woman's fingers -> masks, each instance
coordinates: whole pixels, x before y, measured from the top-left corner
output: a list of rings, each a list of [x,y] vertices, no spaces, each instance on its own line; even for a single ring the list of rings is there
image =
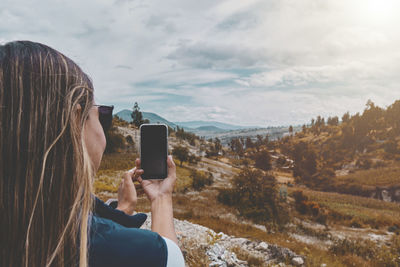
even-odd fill
[[[136,168],[139,169],[141,168],[141,162],[140,158],[137,158],[135,161]]]
[[[137,171],[136,169],[133,176],[134,180],[138,180],[136,179],[138,178],[145,172],[141,169],[137,169]]]
[[[169,176],[176,173],[176,167],[171,154],[167,158],[168,173],[168,177]]]

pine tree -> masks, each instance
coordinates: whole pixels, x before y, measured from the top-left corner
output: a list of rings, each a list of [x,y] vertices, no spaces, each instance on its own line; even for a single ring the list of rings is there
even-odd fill
[[[288,130],[291,136],[292,134],[293,136],[293,127],[294,126],[290,125]]]
[[[133,112],[131,113],[132,121],[133,124],[138,127],[142,124],[144,123],[143,116],[142,117],[142,112],[140,112],[140,108],[137,102],[136,101],[133,108]]]

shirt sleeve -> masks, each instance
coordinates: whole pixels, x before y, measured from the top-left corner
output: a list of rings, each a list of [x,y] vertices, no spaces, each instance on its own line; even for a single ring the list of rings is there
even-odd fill
[[[136,228],[140,228],[146,220],[147,219],[147,215],[143,213],[138,213],[134,215],[128,215],[123,212],[119,210],[114,208],[101,200],[99,198],[95,197],[95,205],[94,212],[97,216],[111,220],[123,226],[132,228],[132,227]]]
[[[185,264],[183,255],[180,249],[175,242],[165,237],[161,237],[165,240],[167,247],[168,252],[167,263],[166,267],[185,267]]]

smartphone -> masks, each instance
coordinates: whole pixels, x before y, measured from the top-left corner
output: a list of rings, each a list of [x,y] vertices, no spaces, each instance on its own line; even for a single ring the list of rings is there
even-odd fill
[[[167,177],[167,166],[168,144],[168,127],[164,124],[142,124],[140,127],[140,149],[141,167],[144,171],[142,178],[145,179],[163,179]]]

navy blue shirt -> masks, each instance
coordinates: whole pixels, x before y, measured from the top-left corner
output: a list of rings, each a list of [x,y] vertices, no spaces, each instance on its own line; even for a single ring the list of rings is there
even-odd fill
[[[110,220],[93,215],[91,219],[91,223],[89,241],[89,267],[107,267],[111,266],[126,267],[131,267],[135,266],[142,267],[165,267],[167,263],[167,246],[164,239],[158,234],[149,230],[134,228],[128,228],[121,225]]]
[[[110,266],[127,267],[132,267],[136,266],[141,267],[165,267],[167,263],[168,252],[166,242],[158,233],[143,229],[138,229],[138,222],[133,220],[133,216],[125,215],[122,211],[126,218],[117,210],[111,209],[104,213],[99,211],[99,208],[103,209],[102,205],[106,205],[97,200],[95,212],[91,217],[91,221],[89,235],[89,267],[106,267]],[[140,219],[144,221],[140,216],[136,216],[136,219]]]

